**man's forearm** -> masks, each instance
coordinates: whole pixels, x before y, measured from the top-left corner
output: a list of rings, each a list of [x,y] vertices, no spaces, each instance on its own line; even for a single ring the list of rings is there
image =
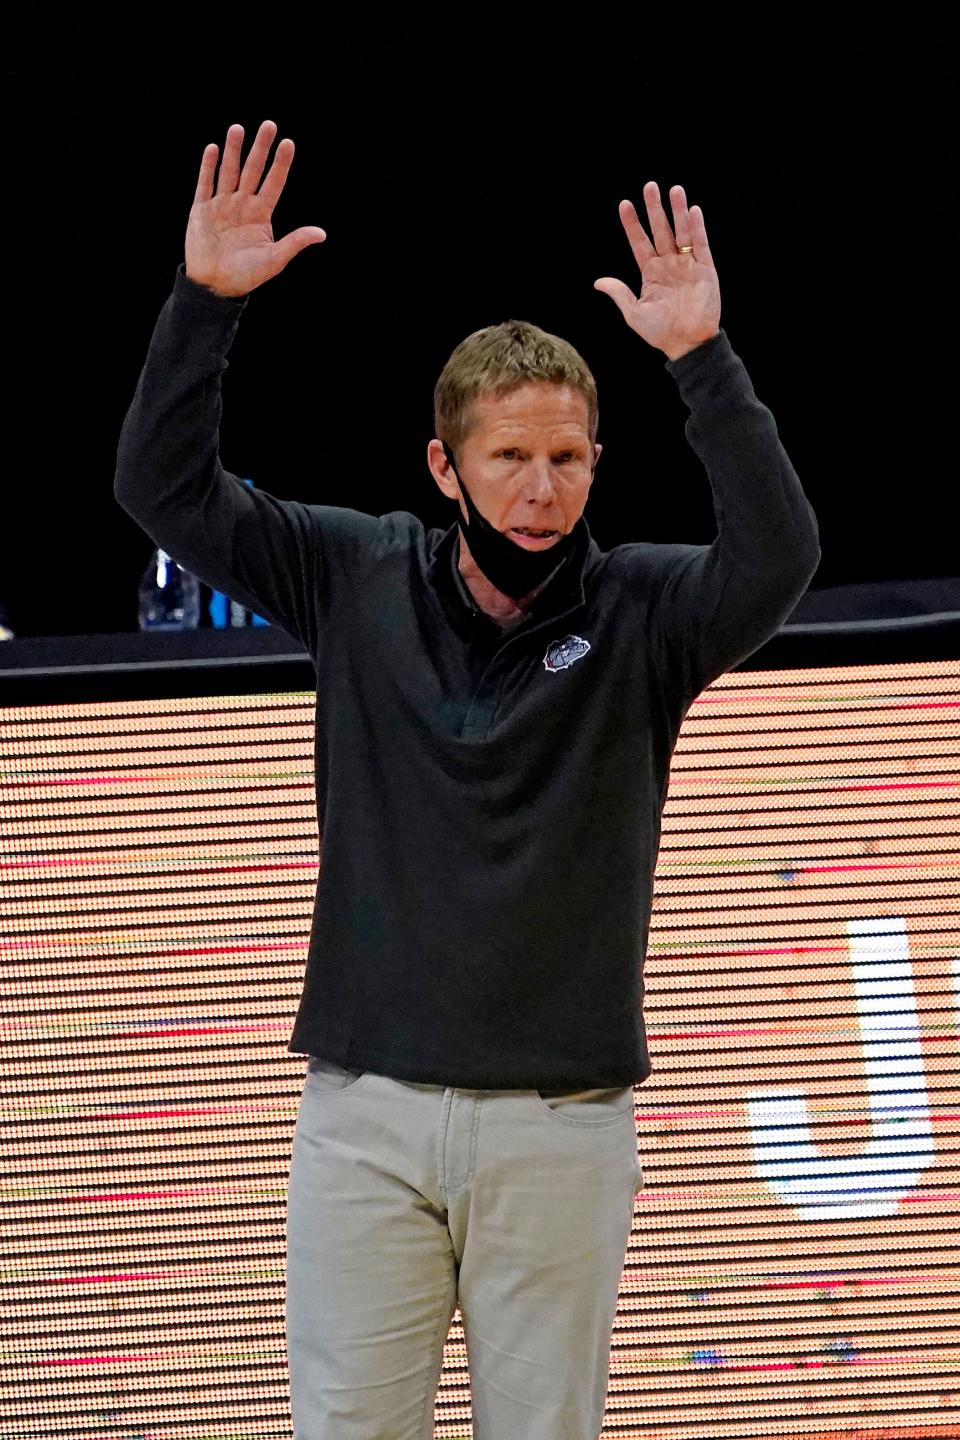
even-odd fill
[[[820,554],[816,519],[793,466],[781,442],[772,413],[757,398],[745,368],[731,348],[724,330],[668,367],[690,412],[686,427],[687,439],[705,466],[712,487],[719,534],[718,540],[725,566],[751,573],[779,573],[786,588],[796,586],[801,594],[816,568]]]
[[[224,469],[219,460],[220,378],[244,303],[220,297],[188,280],[181,271],[157,322],[141,377],[121,434],[114,488],[116,500],[153,540],[200,579],[303,639],[315,626],[311,526],[305,505],[279,499],[260,488],[252,489]]]
[[[224,482],[218,454],[220,411],[220,378],[244,303],[222,298],[187,279],[181,267],[173,290],[158,318],[138,386],[121,431],[113,490],[118,503],[145,528],[160,523],[173,544],[185,524],[192,540],[198,510],[211,488]]]

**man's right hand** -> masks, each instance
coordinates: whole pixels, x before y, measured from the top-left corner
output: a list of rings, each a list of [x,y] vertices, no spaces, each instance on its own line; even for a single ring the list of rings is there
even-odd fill
[[[189,215],[185,247],[186,275],[192,280],[230,298],[245,295],[284,269],[291,259],[303,249],[326,239],[325,231],[317,227],[302,227],[275,242],[271,222],[272,213],[284,187],[295,150],[291,139],[282,139],[262,185],[261,178],[278,127],[273,121],[262,122],[242,169],[240,163],[244,132],[241,125],[232,125],[228,130],[215,191],[214,182],[219,151],[215,144],[208,145],[203,154],[194,202]]]

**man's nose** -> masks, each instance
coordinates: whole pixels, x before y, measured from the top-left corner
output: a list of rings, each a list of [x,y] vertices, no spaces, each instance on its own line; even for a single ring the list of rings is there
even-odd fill
[[[530,500],[543,501],[551,499],[555,488],[555,479],[550,461],[543,461],[533,461],[529,466],[525,467],[522,490],[523,496]]]

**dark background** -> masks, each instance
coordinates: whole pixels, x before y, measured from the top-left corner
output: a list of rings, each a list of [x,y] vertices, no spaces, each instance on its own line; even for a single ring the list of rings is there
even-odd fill
[[[956,574],[956,263],[953,44],[944,6],[914,7],[878,31],[876,14],[768,7],[748,18],[687,7],[589,6],[575,13],[527,5],[411,12],[360,4],[347,9],[150,11],[110,5],[92,13],[36,5],[15,22],[7,71],[7,190],[12,203],[7,278],[7,459],[0,569],[0,599],[18,636],[135,630],[137,584],[153,546],[111,495],[116,441],[157,313],[171,286],[203,146],[240,120],[250,136],[267,116],[299,147],[274,232],[320,223],[329,234],[250,300],[231,359],[220,448],[226,465],[277,495],[380,512],[403,508],[445,528],[454,518],[425,467],[434,381],[451,349],[470,330],[511,317],[531,320],[575,343],[598,377],[603,453],[586,516],[601,548],[636,539],[710,542],[715,532],[708,482],[683,437],[684,410],[658,355],[628,329],[611,300],[591,287],[602,273],[640,283],[616,211],[624,195],[641,207],[643,182],[680,183],[703,209],[723,291],[723,324],[770,408],[819,518],[824,559],[812,587]]]

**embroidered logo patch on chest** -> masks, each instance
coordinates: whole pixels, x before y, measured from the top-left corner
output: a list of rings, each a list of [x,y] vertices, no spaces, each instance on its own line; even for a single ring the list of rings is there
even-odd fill
[[[569,667],[586,654],[591,648],[590,643],[583,638],[575,635],[568,635],[562,639],[551,643],[546,651],[543,661],[546,671],[555,672]]]

